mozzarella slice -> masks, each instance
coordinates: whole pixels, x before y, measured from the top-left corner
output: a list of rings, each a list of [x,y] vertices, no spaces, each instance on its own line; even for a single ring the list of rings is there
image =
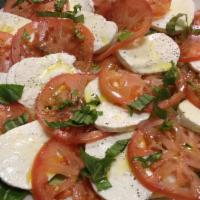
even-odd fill
[[[84,11],[90,12],[94,12],[94,5],[92,0],[68,0],[69,10],[73,10],[74,6],[80,4],[81,6],[81,10]]]
[[[194,1],[195,9],[196,10],[200,10],[200,1],[198,0],[192,0]]]
[[[20,84],[25,86],[24,89],[22,97],[19,102],[31,109],[33,109],[35,102],[35,100],[38,94],[41,90],[44,85],[52,78],[60,74],[65,73],[75,73],[78,71],[74,68],[73,64],[76,60],[75,57],[70,55],[66,53],[59,53],[57,54],[53,54],[39,58],[28,58],[21,61],[17,63],[11,67],[8,73],[7,80],[8,83]]]
[[[7,73],[0,72],[0,84],[5,84],[7,79]]]
[[[12,186],[24,189],[31,189],[31,169],[33,161],[37,153],[42,146],[48,139],[47,135],[43,131],[38,121],[34,121],[27,124],[13,129],[4,134],[0,136],[0,178],[6,183]]]
[[[180,13],[182,13],[187,14],[188,18],[188,24],[190,25],[192,22],[194,18],[195,7],[194,4],[193,0],[172,0],[170,9],[168,13],[163,17],[162,18],[157,20],[152,23],[153,28],[154,28],[160,31],[165,31],[167,23],[171,20],[171,18],[175,16]],[[179,27],[177,27],[177,30],[181,28]],[[185,18],[182,19],[185,20]]]
[[[148,199],[151,195],[151,192],[149,191],[140,184],[134,177],[129,167],[128,162],[126,155],[126,151],[125,151],[119,155],[116,159],[116,160],[112,165],[108,175],[108,179],[110,182],[112,186],[111,188],[98,192],[94,184],[93,186],[94,188],[100,196],[101,196],[106,200],[144,200]],[[117,135],[103,139],[93,143],[87,144],[85,149],[87,153],[98,158],[103,158],[105,155],[106,150],[111,147],[114,143],[120,140],[127,139],[131,138],[132,134],[133,133],[127,133],[125,134]]]
[[[82,12],[82,13],[84,16],[84,25],[93,33],[95,38],[94,45],[94,51],[95,53],[99,52],[98,53],[102,51],[111,44],[115,37],[118,31],[118,27],[117,26],[114,22],[110,21],[108,21],[102,16],[97,14],[86,12]]]
[[[96,109],[103,112],[103,115],[98,117],[95,123],[95,126],[100,129],[104,131],[113,132],[124,132],[134,130],[135,125],[136,125],[143,121],[148,119],[150,114],[146,113],[138,114],[134,113],[131,117],[129,114],[125,109],[118,106],[112,104],[105,99],[102,95],[99,89],[98,80],[99,79],[95,79],[88,84],[85,90],[85,98],[86,102],[89,102],[94,96],[98,96],[100,98],[101,102],[101,103]]]
[[[181,123],[184,127],[188,128],[198,133],[200,133],[200,109],[195,106],[187,100],[186,100],[181,103],[180,103],[178,108],[179,116]]]
[[[190,64],[191,68],[197,72],[199,72],[200,74],[200,61],[193,61],[195,62],[190,62]]]
[[[7,32],[14,35],[17,31],[18,29],[31,22],[31,20],[15,15],[5,12],[0,12],[0,31],[3,32]]]
[[[171,67],[171,61],[172,61],[176,64],[180,56],[180,50],[176,42],[164,33],[157,33],[146,36],[143,40],[137,41],[139,42],[125,49],[122,49],[118,51],[118,57],[121,63],[128,69],[134,72],[144,74],[148,74],[168,71]]]

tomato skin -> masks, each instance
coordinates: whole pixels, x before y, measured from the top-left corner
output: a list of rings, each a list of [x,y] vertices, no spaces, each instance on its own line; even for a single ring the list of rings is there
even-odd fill
[[[13,36],[11,34],[4,32],[0,32],[0,72],[7,72],[8,70],[12,64],[11,55],[11,45]]]
[[[110,8],[105,17],[109,20],[114,21],[118,26],[121,31],[127,30],[134,33],[133,34],[133,35],[127,39],[123,41],[119,42],[117,42],[114,44],[104,52],[96,57],[96,60],[99,61],[103,60],[113,54],[119,49],[127,46],[136,40],[144,36],[151,26],[152,22],[152,11],[148,3],[144,0],[123,0],[125,1],[116,0],[111,4],[111,8]],[[108,1],[108,4],[110,4],[110,1]]]
[[[130,143],[128,147],[128,158],[130,166],[136,178],[147,188],[152,191],[174,199],[181,200],[198,200],[199,198],[198,186],[200,181],[197,175],[194,170],[190,169],[186,166],[192,166],[197,165],[198,167],[199,160],[194,157],[199,151],[198,143],[200,140],[199,136],[194,133],[175,125],[176,127],[173,129],[177,129],[175,135],[170,132],[160,133],[154,128],[152,132],[148,127],[143,128],[147,130],[139,130],[134,134]],[[142,157],[150,155],[161,150],[162,152],[161,159],[148,168],[150,173],[147,173],[145,167],[144,169],[139,161],[132,159],[138,156],[142,156]],[[169,183],[167,177],[170,176],[172,172],[174,175],[174,182]],[[183,144],[188,144],[192,145],[193,150],[184,149]],[[187,182],[189,186],[184,186]]]
[[[195,12],[195,15],[193,23],[195,25],[200,25],[200,10],[199,10]]]
[[[7,120],[16,118],[25,113],[28,113],[29,114],[29,118],[31,122],[31,117],[29,112],[22,104],[16,103],[11,103],[13,104],[6,105],[0,104],[0,134],[6,131],[4,129],[4,124]]]
[[[192,90],[191,86],[188,85],[186,89],[186,98],[193,104],[197,107],[200,108],[200,99],[193,89]]]
[[[32,171],[32,190],[34,199],[39,200],[47,200],[64,199],[72,195],[72,190],[75,185],[79,175],[80,171],[83,166],[83,164],[77,152],[79,150],[77,147],[67,146],[61,142],[56,141],[51,139],[43,146],[37,155],[33,164]],[[48,174],[57,175],[57,174],[62,175],[67,178],[60,184],[52,185],[48,184]]]
[[[102,69],[99,75],[99,86],[101,91],[106,98],[113,103],[118,104],[116,105],[126,106],[140,95],[143,93],[144,83],[140,76],[126,71],[124,70],[116,70],[109,67],[107,67]]]

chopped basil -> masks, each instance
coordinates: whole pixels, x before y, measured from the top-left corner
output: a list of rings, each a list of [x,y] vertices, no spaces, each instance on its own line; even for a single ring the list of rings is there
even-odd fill
[[[0,84],[0,104],[7,104],[15,102],[21,98],[23,91],[24,86],[20,85],[10,84]]]
[[[162,119],[167,119],[167,111],[161,108],[156,104],[155,104],[153,108],[153,114],[158,117]]]
[[[24,40],[30,40],[31,38],[30,34],[25,30],[23,33],[22,38]]]
[[[84,35],[77,29],[75,29],[75,35],[78,39],[83,40],[85,40],[85,35]]]
[[[179,75],[176,65],[172,62],[171,61],[172,66],[169,71],[167,71],[164,75],[163,82],[165,86],[171,85],[175,84],[177,79],[178,79]]]
[[[143,94],[143,95],[138,98],[138,99],[134,101],[130,104],[128,106],[130,113],[134,110],[141,111],[149,104],[155,99],[155,97],[147,94]]]
[[[34,3],[40,3],[44,1],[45,0],[30,0]]]
[[[181,32],[183,32],[181,33],[188,34],[189,30],[188,19],[187,14],[180,13],[175,16],[171,18],[171,20],[167,23],[166,27],[166,31],[168,35],[173,36],[174,36]],[[179,29],[177,32],[177,27],[180,27],[181,29],[181,31]],[[184,16],[185,20],[182,19]]]
[[[153,90],[156,95],[156,100],[158,101],[162,101],[168,99],[171,95],[169,88],[165,87],[163,88],[155,87]]]
[[[25,113],[20,116],[16,118],[7,120],[4,124],[4,127],[5,131],[8,131],[12,129],[25,124],[28,123],[29,119],[29,115],[26,113]]]
[[[78,97],[79,93],[78,95],[78,90],[74,89],[71,94],[73,98],[74,97]]]
[[[173,127],[173,122],[170,120],[165,120],[161,126],[160,127],[160,131],[164,132],[167,131],[171,130]]]
[[[87,105],[82,106],[79,110],[76,110],[73,114],[72,118],[68,119],[70,120],[65,121],[47,122],[46,120],[47,125],[51,128],[57,129],[62,128],[64,128],[72,126],[76,127],[81,126],[90,125],[94,124],[98,116],[102,115],[102,112],[95,111],[97,110],[90,107],[92,106],[85,104]]]
[[[88,101],[88,105],[97,106],[101,104],[100,98],[96,95],[94,96],[93,97],[89,103]]]
[[[63,101],[62,103],[55,107],[57,108],[54,110],[63,110],[67,107],[69,107],[75,104],[74,103],[72,100],[66,99],[68,100]]]
[[[182,145],[183,147],[189,150],[193,149],[192,148],[192,146],[190,144],[186,143]]]
[[[118,33],[118,37],[117,38],[119,42],[120,40],[120,42],[125,40],[129,38],[133,35],[133,32],[127,31],[129,30],[126,30],[122,31]]]
[[[26,1],[27,0],[16,0],[16,1],[13,5],[12,7],[18,6],[19,5]]]
[[[67,0],[56,0],[54,5],[55,11],[60,12],[62,12],[64,5],[69,1]]]
[[[29,193],[26,191],[12,187],[7,185],[0,181],[0,199],[3,200],[23,200]]]
[[[85,166],[81,171],[81,175],[85,177],[88,177],[96,186],[98,191],[100,191],[108,189],[112,186],[107,177],[107,175],[113,162],[115,161],[116,156],[117,156],[122,152],[123,152],[127,145],[129,141],[129,139],[124,139],[126,140],[122,140],[118,141],[108,149],[107,150],[105,154],[105,157],[101,159],[95,157],[88,154],[82,149],[81,148],[80,154]]]
[[[73,11],[59,12],[55,11],[57,12],[45,11],[38,11],[37,14],[38,16],[43,17],[52,17],[63,18],[67,18],[71,19],[75,22],[77,23],[79,22],[83,23],[84,21],[84,16],[83,14],[77,15],[78,13],[81,9],[81,5],[79,4],[74,6],[74,10]]]
[[[146,157],[134,157],[133,160],[136,161],[140,162],[143,168],[147,168],[151,167],[151,165],[160,160],[162,155],[162,152],[160,151],[155,153],[154,153]]]

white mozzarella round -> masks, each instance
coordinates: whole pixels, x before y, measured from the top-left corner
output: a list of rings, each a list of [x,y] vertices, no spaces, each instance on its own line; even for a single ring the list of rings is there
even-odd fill
[[[151,195],[151,192],[142,186],[134,177],[129,167],[126,152],[126,150],[120,154],[116,159],[116,160],[112,165],[110,170],[108,174],[108,179],[110,182],[112,186],[111,188],[98,192],[95,186],[94,184],[93,186],[94,188],[100,196],[101,196],[106,200],[144,200],[148,199]],[[87,144],[85,149],[87,153],[98,158],[103,158],[105,155],[106,150],[111,147],[114,143],[120,140],[127,139],[131,138],[132,134],[133,133],[125,133],[127,134],[122,134],[109,137],[98,141],[93,143]]]
[[[24,189],[31,189],[31,168],[35,157],[42,145],[48,140],[48,136],[44,132],[38,121],[33,121],[33,122],[20,126],[9,131],[7,133],[0,136],[0,178],[6,183],[12,186]]]
[[[186,100],[179,104],[178,111],[181,124],[185,127],[196,132],[200,133],[200,109],[198,108],[187,100]]]
[[[80,4],[81,6],[81,10],[84,11],[90,12],[94,12],[94,5],[92,0],[68,0],[69,10],[73,10],[74,6]]]
[[[114,39],[118,31],[118,27],[117,26],[114,22],[110,21],[108,21],[102,16],[97,14],[86,12],[82,12],[82,13],[84,16],[84,24],[93,34],[95,38],[94,45],[94,51],[95,53],[100,52],[110,45]]]
[[[195,10],[200,10],[200,0],[193,0],[195,5]]]
[[[5,12],[0,12],[0,31],[3,32],[7,32],[14,35],[17,31],[18,29],[31,22],[31,20],[25,18],[12,14]]]
[[[195,7],[194,4],[193,0],[172,0],[170,9],[166,15],[161,18],[157,20],[153,21],[152,25],[153,27],[154,28],[160,31],[165,31],[167,23],[171,20],[171,18],[175,16],[180,13],[182,13],[187,14],[188,18],[188,24],[190,25],[192,22],[194,18]],[[181,28],[179,27],[177,27],[177,30]],[[185,20],[185,18],[182,19]]]
[[[76,60],[75,57],[66,53],[56,53],[58,54],[53,54],[49,55],[39,58],[27,58],[19,62],[12,66],[8,72],[7,81],[9,83],[20,84],[25,86],[24,89],[22,97],[20,100],[21,103],[31,109],[34,107],[36,97],[41,90],[44,85],[52,78],[60,74],[65,73],[76,73],[77,69],[74,68],[73,64]]]
[[[191,68],[197,72],[199,72],[200,74],[200,61],[192,61],[194,62],[190,62],[190,64]]]
[[[144,74],[149,74],[168,71],[171,67],[171,61],[172,61],[176,64],[180,56],[180,50],[176,42],[164,33],[154,33],[156,34],[152,34],[145,37],[141,40],[129,47],[125,49],[120,49],[118,52],[118,57],[121,63],[128,69],[134,72]]]
[[[0,84],[5,84],[7,79],[7,73],[0,72]]]
[[[135,113],[131,116],[130,115],[126,109],[122,108],[111,103],[106,100],[102,95],[99,89],[98,80],[99,79],[95,79],[88,84],[85,89],[85,98],[86,102],[89,102],[93,97],[97,95],[100,99],[101,103],[96,109],[103,112],[103,115],[99,116],[95,122],[95,126],[99,129],[110,132],[125,132],[134,130],[135,126],[141,122],[148,119],[149,118],[149,114],[147,113],[143,113],[139,114]]]

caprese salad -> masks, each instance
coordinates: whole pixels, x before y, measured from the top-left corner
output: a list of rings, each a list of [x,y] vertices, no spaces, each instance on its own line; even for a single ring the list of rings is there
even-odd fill
[[[0,13],[0,200],[158,200],[200,200],[200,0],[7,0]]]

